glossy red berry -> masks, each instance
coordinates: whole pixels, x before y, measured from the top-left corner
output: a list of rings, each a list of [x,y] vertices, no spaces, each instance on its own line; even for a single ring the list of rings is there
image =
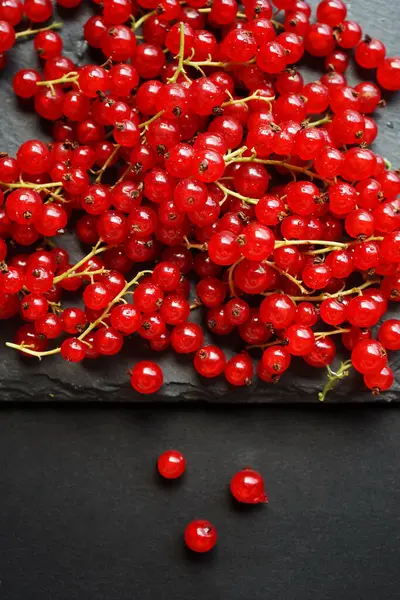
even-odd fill
[[[250,468],[245,468],[234,475],[230,484],[230,489],[233,496],[238,502],[249,504],[267,503],[268,501],[264,486],[264,481],[260,473]]]
[[[210,551],[216,544],[217,540],[217,534],[215,528],[209,521],[203,520],[196,520],[189,523],[184,532],[184,540],[187,547],[192,551],[202,553]]]
[[[354,368],[362,374],[373,373],[381,370],[386,365],[387,359],[387,355],[384,347],[378,341],[365,339],[357,343],[352,352],[351,358]]]
[[[186,468],[186,462],[184,457],[182,453],[178,451],[174,450],[169,450],[160,455],[157,461],[157,467],[158,471],[163,478],[168,479],[176,479],[182,476]]]
[[[142,394],[151,394],[157,392],[163,384],[163,374],[161,368],[155,363],[151,361],[140,361],[134,366],[131,373],[131,385],[136,391]]]

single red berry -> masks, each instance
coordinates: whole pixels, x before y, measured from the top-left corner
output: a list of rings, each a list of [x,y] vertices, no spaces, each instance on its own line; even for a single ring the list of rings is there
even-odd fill
[[[202,553],[210,551],[216,544],[217,540],[217,534],[215,528],[209,521],[203,520],[196,520],[189,523],[184,532],[184,541],[188,548],[193,551]]]
[[[381,369],[373,372],[364,374],[364,382],[367,387],[372,390],[374,395],[376,395],[383,391],[385,391],[391,387],[394,381],[394,375],[392,369],[386,365]]]
[[[161,476],[167,479],[176,479],[182,476],[186,468],[186,462],[184,457],[182,453],[178,451],[174,450],[169,450],[160,455],[157,462],[157,468]]]
[[[400,320],[396,319],[389,319],[384,322],[380,327],[378,333],[378,339],[381,344],[388,350],[400,350]]]
[[[231,481],[230,486],[231,493],[238,502],[249,504],[267,503],[268,499],[264,489],[264,481],[260,473],[250,468],[245,468],[234,475]]]
[[[161,368],[155,363],[151,361],[141,361],[134,366],[131,373],[131,385],[136,391],[142,394],[152,394],[159,390],[163,383],[163,374]]]
[[[219,375],[224,371],[226,360],[223,351],[216,346],[209,345],[201,348],[197,351],[194,360],[194,366],[197,372],[204,377],[209,378],[217,377]]]
[[[357,343],[352,352],[351,358],[354,368],[362,374],[373,373],[381,370],[387,364],[387,354],[385,349],[382,344],[374,340],[365,339]]]
[[[306,363],[315,368],[323,368],[332,363],[335,357],[336,353],[336,347],[334,341],[330,337],[326,337],[315,340],[315,345],[313,350],[307,355],[303,357]]]
[[[86,355],[85,344],[77,338],[68,338],[62,342],[61,347],[61,354],[64,359],[69,362],[80,362],[84,359]]]
[[[252,361],[247,353],[242,353],[234,356],[227,362],[225,369],[225,377],[229,383],[235,386],[241,386],[250,385],[254,373]]]

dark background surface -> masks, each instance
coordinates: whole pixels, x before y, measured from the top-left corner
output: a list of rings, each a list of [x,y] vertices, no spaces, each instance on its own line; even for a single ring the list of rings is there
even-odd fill
[[[399,597],[399,563],[400,519],[399,510],[400,420],[398,411],[388,408],[347,407],[346,411],[323,405],[314,408],[240,407],[150,407],[2,408],[0,423],[1,486],[0,507],[0,597],[5,600],[268,600],[394,600]],[[270,504],[244,508],[233,503],[227,487],[235,471],[249,464],[264,474]],[[194,518],[206,518],[214,524],[220,537],[216,549],[204,556],[190,554],[183,545],[183,532],[187,523]],[[183,479],[170,485],[159,478],[154,467],[158,454],[173,446],[186,454],[188,467]]]
[[[400,580],[399,563],[400,515],[399,511],[400,415],[396,407],[328,406],[234,406],[241,398],[229,396],[231,406],[162,406],[147,400],[146,405],[131,407],[3,405],[0,414],[0,594],[1,600],[325,600],[393,600],[399,597]],[[354,0],[349,17],[359,19],[367,31],[386,40],[391,54],[399,50],[397,35],[400,9],[398,3]],[[7,88],[8,72],[0,84],[0,97],[4,113],[0,135],[2,149],[14,150],[28,136],[41,135],[33,115],[21,117]],[[237,507],[226,490],[232,474],[247,465],[263,472],[270,500],[269,507]],[[182,536],[186,523],[195,518],[211,519],[220,534],[217,548],[207,556],[194,556],[185,551]],[[187,455],[188,471],[178,484],[168,485],[158,478],[155,468],[156,457],[168,448],[178,448]],[[392,103],[380,118],[381,136],[379,151],[392,159],[397,157],[398,111]],[[44,365],[41,387],[31,399],[41,400],[51,387],[55,366]],[[16,399],[18,387],[3,389],[12,363],[4,357],[0,374],[3,398]],[[12,69],[34,63],[30,43],[19,47]],[[310,397],[293,383],[292,389],[284,388],[280,400],[308,401]],[[103,396],[114,392],[107,375],[90,383]],[[85,400],[85,388],[69,388],[72,400]],[[24,372],[27,379],[25,389],[34,385],[33,366]]]
[[[136,335],[126,340],[123,351],[120,355],[73,365],[66,363],[58,356],[49,357],[42,361],[22,359],[16,351],[2,348],[0,352],[0,401],[93,401],[140,402],[144,399],[132,390],[127,373],[136,361],[153,355],[142,338]],[[192,357],[179,356],[168,352],[156,356],[164,372],[165,384],[157,395],[158,401],[253,402],[318,402],[318,393],[322,388],[327,375],[325,369],[317,370],[306,365],[302,359],[295,359],[289,373],[285,373],[277,386],[266,384],[255,377],[252,386],[245,391],[231,388],[222,377],[210,382],[196,375],[192,365]],[[22,142],[29,138],[49,138],[51,125],[37,117],[29,103],[19,104],[11,88],[12,75],[22,67],[36,67],[39,59],[34,55],[32,41],[19,42],[10,54],[8,67],[0,76],[0,105],[4,111],[0,131],[0,149],[13,154]],[[400,6],[398,2],[367,0],[354,0],[349,11],[349,17],[360,21],[364,31],[384,40],[390,55],[400,50],[397,38],[400,15]],[[398,163],[398,137],[400,133],[400,95],[386,96],[388,106],[374,115],[380,127],[380,134],[374,146],[375,150],[393,162],[395,168]],[[75,11],[62,11],[54,17],[65,22],[62,32],[65,55],[79,64],[90,59],[82,39],[82,25],[92,12],[91,3],[87,0]],[[353,373],[330,397],[330,402],[373,402],[377,400],[363,385],[361,377]],[[323,69],[323,58],[305,62],[300,69],[307,80],[320,76]],[[57,244],[68,248],[76,259],[90,250],[78,248],[72,233],[57,238]],[[244,343],[237,337],[228,341],[218,336],[214,341],[224,347],[228,357],[243,348]],[[0,322],[0,349],[3,342],[13,339],[18,323],[6,323]],[[400,396],[400,382],[397,381],[391,390],[381,396],[378,401],[396,401]],[[356,83],[361,77],[367,80],[373,78],[374,72],[358,73],[352,65],[347,74],[350,82]],[[390,364],[395,371],[400,370],[400,357],[390,356]],[[190,318],[198,321],[205,317],[198,309]],[[212,338],[207,334],[205,342],[212,343]],[[399,306],[393,304],[392,316]],[[77,300],[72,297],[69,301],[73,306]],[[315,7],[316,0],[310,3]]]

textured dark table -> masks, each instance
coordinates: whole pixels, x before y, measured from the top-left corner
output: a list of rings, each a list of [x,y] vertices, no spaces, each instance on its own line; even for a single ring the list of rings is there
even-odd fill
[[[341,406],[287,407],[182,405],[169,407],[148,403],[131,407],[3,405],[0,414],[0,596],[2,600],[340,600],[394,600],[399,597],[400,579],[398,560],[400,529],[398,501],[400,490],[400,416],[396,407]],[[360,19],[365,29],[387,40],[391,53],[400,48],[395,40],[400,15],[398,3],[354,0],[349,16]],[[233,472],[248,464],[258,469],[265,475],[270,501],[269,507],[240,508],[232,502],[226,488]],[[186,523],[193,518],[209,518],[218,529],[219,541],[216,550],[208,556],[194,556],[185,551],[181,537]],[[171,446],[183,450],[188,460],[188,472],[177,485],[165,485],[155,474],[154,464],[158,454]],[[398,117],[392,104],[381,120],[388,157],[395,157]],[[16,118],[10,127],[3,121],[3,147],[14,148],[27,136]],[[35,400],[41,400],[49,384],[43,374]],[[5,358],[0,377],[4,378],[13,363]],[[27,116],[23,126],[33,133],[34,118]],[[8,390],[7,399],[15,398],[18,388]],[[103,386],[106,378],[98,378],[97,388]],[[394,130],[385,124],[392,121]]]
[[[0,323],[0,400],[9,401],[40,399],[44,401],[144,401],[130,387],[127,371],[138,359],[151,356],[143,340],[137,336],[127,340],[122,355],[76,365],[67,364],[58,356],[41,361],[21,359],[17,352],[2,348],[2,343],[13,338],[17,323]],[[165,375],[165,382],[156,399],[160,401],[254,402],[318,402],[318,391],[322,389],[326,375],[325,369],[318,371],[308,366],[300,359],[294,361],[294,365],[277,386],[263,383],[256,378],[251,388],[246,390],[229,388],[222,377],[210,383],[197,376],[192,366],[192,358],[163,353],[157,356]],[[11,53],[7,69],[1,74],[0,101],[3,110],[0,135],[0,149],[13,154],[26,138],[43,138],[48,135],[49,123],[40,121],[29,106],[18,104],[11,88],[12,75],[18,68],[37,65],[31,42],[21,42]],[[399,51],[399,43],[396,39],[400,9],[398,2],[366,0],[354,0],[349,13],[350,18],[359,20],[365,31],[385,40],[390,55]],[[399,96],[388,97],[388,108],[378,112],[377,117],[381,132],[374,149],[397,164],[398,140],[400,125]],[[90,2],[83,2],[77,11],[64,11],[59,16],[65,23],[63,34],[65,54],[75,61],[80,62],[88,59],[82,40],[81,25],[91,12]],[[329,399],[334,402],[372,402],[376,400],[363,386],[361,377],[357,375],[346,380]],[[67,247],[77,257],[83,256],[83,250],[74,245],[72,235],[66,234],[58,243]],[[323,60],[303,65],[302,72],[309,79],[321,71]],[[224,343],[230,357],[233,349],[243,349],[243,342],[217,338],[217,344]],[[391,391],[382,396],[381,401],[393,401],[400,396],[400,385],[397,381]],[[391,366],[397,371],[400,364],[400,357],[391,357]],[[350,72],[350,81],[355,82],[359,76],[354,70]],[[202,311],[195,311],[194,319],[202,319]],[[364,78],[371,78],[370,72],[362,74]]]

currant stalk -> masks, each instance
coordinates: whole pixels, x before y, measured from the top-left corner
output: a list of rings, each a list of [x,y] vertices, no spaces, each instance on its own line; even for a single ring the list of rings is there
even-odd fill
[[[31,35],[35,35],[38,33],[47,31],[52,30],[57,30],[62,28],[63,26],[63,22],[55,22],[51,24],[50,25],[43,28],[36,29],[32,28],[19,32],[18,31],[15,35],[16,39],[19,39],[23,37]]]
[[[328,376],[328,380],[323,389],[318,395],[319,401],[324,401],[328,392],[338,385],[339,381],[349,375],[349,372],[352,367],[352,363],[351,359],[341,363],[339,369],[335,372],[331,369],[329,365],[327,366]]]
[[[299,301],[316,302],[320,302],[326,299],[331,298],[338,298],[344,296],[355,294],[361,294],[362,290],[367,288],[375,284],[379,283],[379,280],[372,280],[366,282],[358,287],[354,287],[350,289],[342,291],[337,292],[333,294],[326,293],[316,296],[290,296],[291,299],[296,302]]]
[[[74,273],[91,258],[98,254],[99,254],[107,250],[110,246],[101,246],[103,240],[99,240],[89,253],[78,262],[69,269],[60,275],[59,275],[54,278],[53,283],[56,284],[65,279],[70,277],[72,273]]]

